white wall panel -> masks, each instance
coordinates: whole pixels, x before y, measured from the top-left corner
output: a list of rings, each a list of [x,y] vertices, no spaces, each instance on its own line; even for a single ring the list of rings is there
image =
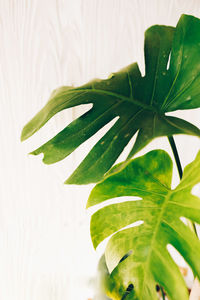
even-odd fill
[[[52,90],[61,85],[77,85],[96,77],[104,78],[112,72],[134,61],[138,61],[143,67],[143,35],[146,28],[155,23],[175,25],[182,13],[188,13],[200,17],[200,0],[192,0],[94,0],[0,0],[0,171],[0,300],[85,300],[93,295],[92,289],[88,286],[88,282],[95,272],[97,261],[101,251],[97,253],[93,250],[89,235],[89,213],[85,211],[85,204],[90,187],[72,187],[61,184],[84,155],[77,151],[64,161],[52,166],[43,165],[40,159],[26,156],[29,152],[56,133],[80,113],[80,109],[73,109],[61,113],[32,138],[21,145],[20,140],[20,133],[23,126],[46,102]],[[184,165],[192,160],[199,147],[199,141],[193,137],[186,138],[179,136],[177,140]],[[184,112],[185,118],[199,126],[199,111]],[[80,147],[84,151],[94,143],[94,138],[89,143]],[[161,139],[163,147],[168,147],[164,139]],[[155,147],[159,144],[155,141],[150,148]]]

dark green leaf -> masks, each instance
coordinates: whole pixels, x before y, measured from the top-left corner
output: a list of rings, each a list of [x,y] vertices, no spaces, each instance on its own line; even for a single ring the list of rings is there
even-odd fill
[[[105,254],[107,266],[112,275],[118,283],[114,293],[125,291],[129,284],[133,283],[135,292],[138,298],[144,300],[157,299],[155,289],[156,283],[164,287],[170,299],[175,300],[180,299],[184,300],[188,299],[188,293],[183,279],[177,266],[168,252],[167,245],[170,244],[177,249],[191,267],[196,277],[200,278],[200,242],[193,232],[179,218],[184,217],[200,224],[200,199],[191,194],[191,190],[193,186],[200,182],[200,151],[194,161],[185,168],[181,182],[174,190],[171,190],[172,166],[172,162],[167,153],[161,150],[154,150],[141,157],[132,160],[120,171],[116,171],[118,166],[115,167],[115,172],[110,174],[101,182],[94,187],[88,200],[88,207],[105,201],[109,199],[124,196],[136,196],[142,200],[131,200],[118,203],[117,198],[115,204],[107,205],[99,210],[92,216],[91,223],[91,236],[95,249],[101,241],[113,234],[108,243]],[[125,227],[132,224],[137,221],[142,221],[142,225],[126,228]],[[122,257],[128,252],[132,254],[119,264]]]
[[[180,19],[176,28],[156,25],[148,29],[145,34],[145,62],[146,68],[144,77],[142,77],[137,64],[135,63],[114,74],[107,80],[95,80],[78,88],[68,87],[63,87],[54,91],[46,106],[24,127],[22,134],[22,140],[28,138],[38,130],[52,117],[57,113],[65,109],[79,105],[92,103],[93,107],[86,113],[74,121],[57,135],[32,153],[36,155],[44,152],[44,162],[48,164],[54,163],[63,159],[117,116],[119,118],[109,131],[99,140],[80,165],[66,182],[70,184],[84,184],[101,180],[103,175],[109,170],[132,137],[137,133],[137,137],[128,157],[129,158],[149,143],[153,138],[178,134],[187,134],[200,136],[200,130],[193,125],[183,120],[164,114],[175,110],[196,108],[200,106],[200,33],[200,20],[191,16],[183,15]],[[169,58],[170,63],[168,68]]]

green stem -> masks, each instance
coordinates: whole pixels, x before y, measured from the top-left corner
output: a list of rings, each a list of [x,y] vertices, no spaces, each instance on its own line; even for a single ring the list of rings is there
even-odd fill
[[[162,300],[165,300],[165,294],[163,288],[161,286],[161,290]]]
[[[180,161],[180,160],[176,146],[173,136],[169,136],[168,139],[173,152],[174,156],[178,171],[180,179],[182,179],[183,173],[182,167]]]
[[[183,173],[183,172],[180,160],[176,146],[173,136],[168,136],[168,139],[174,156],[178,171],[180,179],[182,179]],[[187,219],[187,224],[192,231],[193,231],[198,237],[196,227],[194,223],[191,221]]]

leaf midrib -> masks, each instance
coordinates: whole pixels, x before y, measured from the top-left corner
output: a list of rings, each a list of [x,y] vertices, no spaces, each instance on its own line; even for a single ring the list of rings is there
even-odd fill
[[[160,55],[161,47],[159,47],[159,52],[157,58],[156,67],[156,71],[154,75],[154,80],[152,94],[150,102],[151,106],[153,104],[155,92],[158,78],[157,79],[158,74],[158,70],[160,63]]]
[[[147,105],[132,97],[128,97],[114,92],[106,91],[108,90],[94,89],[96,88],[88,89],[84,89],[80,88],[79,90],[78,88],[72,92],[82,91],[91,92],[95,92],[100,94],[104,94],[105,95],[114,97],[136,105],[147,110],[153,111],[155,112],[157,111],[156,108],[151,105]]]
[[[121,104],[122,103],[115,103],[113,104],[106,110],[101,113],[103,114],[101,114],[91,122],[89,123],[78,132],[78,135],[83,134],[92,127],[97,121],[101,119],[105,116],[107,116],[105,115],[114,109],[112,108],[115,108]],[[55,143],[58,144],[63,144],[67,142],[63,139],[58,142]],[[76,132],[72,134],[70,134],[70,138],[73,139],[77,134],[77,132]],[[92,113],[92,110],[94,110],[94,108],[92,108],[86,113]],[[113,120],[116,116],[113,115]],[[67,128],[66,126],[65,130]]]
[[[163,116],[163,118],[167,123],[176,128],[182,131],[183,131],[183,128],[180,126],[179,126],[172,121],[172,119],[170,120],[165,116]],[[191,131],[186,128],[184,128],[184,131],[188,133],[189,136],[191,133]],[[200,133],[199,134],[200,136]]]
[[[93,166],[92,164],[91,168],[88,168],[88,172],[90,169],[90,171],[98,164],[99,160],[103,158],[107,153],[107,151],[108,153],[111,147],[112,149],[113,144],[115,141],[113,138],[111,142],[109,145],[103,153],[99,156],[97,160],[96,159],[94,164],[93,162]],[[133,121],[133,119],[134,119],[144,110],[142,109],[140,110],[133,116],[129,119],[127,123],[122,126],[122,128],[120,128],[120,132],[121,131],[129,125],[129,123]],[[100,139],[99,143],[101,141]],[[104,136],[103,137],[104,139]]]
[[[166,195],[167,194],[161,194],[155,191],[148,191],[144,189],[136,188],[135,187],[133,188],[126,186],[126,190],[132,190],[134,192],[136,190],[140,191],[154,195],[162,196],[162,197]],[[117,186],[120,187],[120,185]],[[124,186],[123,184],[122,186]],[[117,195],[116,197],[118,197]]]
[[[169,105],[167,105],[167,100],[169,99],[171,92],[172,91],[174,86],[176,83],[178,77],[180,73],[181,68],[183,59],[183,44],[184,36],[182,37],[181,52],[181,61],[179,65],[179,67],[171,86],[168,93],[163,102],[161,106],[161,110],[160,108],[161,111],[165,111],[165,107],[166,109]],[[170,105],[171,104],[174,99],[174,98],[170,101]]]
[[[150,248],[147,259],[144,265],[144,276],[142,284],[142,291],[141,295],[143,295],[145,285],[144,283],[146,282],[147,270],[149,268],[149,264],[151,257],[152,252],[154,248],[153,245],[156,239],[156,237],[158,233],[160,224],[165,211],[165,209],[168,203],[169,197],[170,199],[171,192],[169,191],[167,195],[164,197],[165,199],[163,203],[163,204],[162,208],[160,212],[160,216],[158,217],[156,226],[155,227],[154,233],[153,233],[150,245]],[[146,268],[146,272],[145,270]]]

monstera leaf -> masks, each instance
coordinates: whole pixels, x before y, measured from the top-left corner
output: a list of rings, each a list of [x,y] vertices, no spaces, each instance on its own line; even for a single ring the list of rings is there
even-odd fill
[[[111,299],[120,299],[129,285],[133,284],[134,288],[126,299],[155,300],[157,296],[155,288],[156,284],[163,286],[171,300],[188,300],[188,293],[180,271],[167,250],[169,244],[176,248],[193,270],[194,275],[200,277],[200,242],[190,228],[183,223],[181,216],[200,224],[200,199],[190,193],[194,185],[200,182],[200,152],[194,161],[185,168],[181,182],[174,190],[170,189],[172,173],[172,162],[167,153],[162,150],[154,150],[141,157],[132,160],[119,172],[110,175],[104,180],[96,185],[92,191],[88,200],[88,207],[105,201],[111,198],[126,196],[137,196],[140,200],[134,200],[130,198],[123,202],[116,198],[116,203],[105,206],[93,214],[91,221],[91,236],[95,248],[106,238],[112,235],[107,245],[105,253],[106,261],[111,276],[108,280],[117,284],[109,287],[109,294],[116,295]],[[136,221],[144,222],[138,226],[132,226]],[[128,252],[129,254],[125,260],[119,262]]]
[[[97,278],[98,282],[98,286],[97,290],[100,290],[99,297],[93,299],[96,300],[100,300],[119,299],[119,292],[117,288],[118,284],[118,280],[117,282],[114,277],[109,272],[106,263],[105,259],[105,255],[102,255],[99,262],[98,267],[98,273]],[[125,292],[121,291],[121,295],[120,300],[127,300],[129,295],[130,293],[132,298],[132,300],[135,300],[134,293],[132,292],[133,288],[133,284],[130,284],[127,288]],[[121,261],[123,261],[126,257],[127,259],[127,254],[123,257]],[[108,296],[109,298],[105,297]]]
[[[137,62],[110,76],[108,80],[94,80],[78,88],[68,87],[62,87],[54,91],[45,107],[24,127],[21,139],[25,140],[37,131],[52,117],[57,113],[65,109],[83,104],[93,104],[92,108],[65,128],[53,138],[31,153],[37,155],[44,152],[44,163],[49,164],[62,160],[114,118],[119,117],[109,131],[101,138],[66,182],[70,184],[84,184],[101,180],[103,175],[109,170],[132,137],[137,133],[137,137],[128,157],[129,159],[153,139],[160,136],[169,136],[175,134],[186,134],[200,136],[200,130],[193,125],[181,119],[166,115],[167,112],[184,109],[196,108],[200,106],[200,33],[200,20],[192,16],[184,15],[180,18],[176,28],[156,25],[148,29],[145,34],[145,77],[141,75]]]

